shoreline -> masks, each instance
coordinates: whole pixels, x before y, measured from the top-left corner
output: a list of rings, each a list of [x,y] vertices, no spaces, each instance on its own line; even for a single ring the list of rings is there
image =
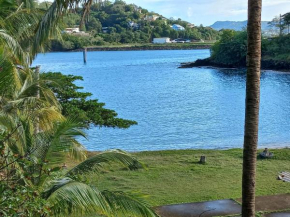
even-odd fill
[[[243,150],[242,146],[237,148],[223,148],[217,149],[219,148],[211,149],[195,149],[191,148],[187,149],[172,149],[154,150],[149,150],[131,151],[126,151],[126,152],[134,154],[141,153],[151,153],[170,152],[177,152],[196,151],[214,151],[212,152],[219,151],[224,151],[239,150]],[[263,150],[263,149],[267,148],[270,150],[274,150],[290,149],[290,143],[283,143],[283,146],[272,146],[276,143],[272,143],[268,145],[264,144],[258,145],[258,149],[257,147],[258,152]],[[97,150],[89,150],[87,151],[89,155],[100,153],[105,151]],[[115,150],[113,149],[107,149],[110,150]]]
[[[185,44],[178,44],[174,45],[143,45],[127,46],[105,47],[107,46],[101,47],[86,47],[87,51],[138,51],[157,50],[195,50],[206,49],[210,49],[212,45],[208,44],[189,44],[191,45]],[[81,48],[72,50],[54,51],[50,51],[53,52],[80,52],[84,51],[85,48]]]
[[[242,68],[235,67],[231,68],[227,67],[209,66],[194,66],[192,67],[184,67],[186,68],[202,68],[207,69],[224,70],[245,70],[248,68],[244,67],[240,67]],[[286,70],[270,69],[265,69],[261,68],[261,72],[279,73],[283,74],[287,73],[285,74],[290,74],[290,70]],[[178,67],[182,69],[183,67]]]
[[[204,67],[218,69],[246,69],[246,66],[242,66],[228,65],[221,64],[213,62],[210,58],[205,58],[207,59],[197,59],[197,60],[193,62],[189,62],[181,63],[179,67],[177,68],[187,68]],[[290,72],[290,64],[289,62],[273,60],[269,59],[267,60],[263,60],[262,58],[261,65],[261,70],[269,70],[283,72]]]

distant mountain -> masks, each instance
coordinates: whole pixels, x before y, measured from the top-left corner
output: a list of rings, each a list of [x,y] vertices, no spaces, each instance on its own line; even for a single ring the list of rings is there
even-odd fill
[[[227,29],[234,29],[232,30],[240,31],[247,27],[247,21],[218,21],[216,22],[209,27],[211,27],[216,30]],[[270,21],[262,21],[262,30],[263,32],[267,32],[272,30],[272,28],[268,26],[268,22]]]

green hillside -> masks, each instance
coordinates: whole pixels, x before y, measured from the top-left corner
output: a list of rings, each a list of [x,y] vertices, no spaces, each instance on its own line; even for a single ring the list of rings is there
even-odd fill
[[[85,46],[94,46],[118,44],[126,44],[137,43],[141,44],[146,43],[152,43],[153,38],[162,37],[168,37],[172,39],[183,38],[197,41],[204,40],[215,40],[219,39],[219,32],[209,27],[196,26],[180,19],[168,19],[161,15],[147,10],[132,4],[127,4],[123,1],[117,0],[113,3],[108,1],[105,2],[95,3],[91,6],[90,11],[81,30],[87,33],[82,35],[78,34],[63,34],[63,41],[53,41],[51,48],[53,50],[69,50],[81,48]],[[80,25],[81,16],[83,11],[81,9],[69,14],[64,18],[62,29],[76,27]],[[170,27],[174,24],[178,24],[186,29],[179,31],[175,30]]]

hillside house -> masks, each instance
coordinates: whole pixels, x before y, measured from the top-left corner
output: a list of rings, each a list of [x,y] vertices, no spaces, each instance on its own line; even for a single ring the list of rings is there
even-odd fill
[[[76,27],[72,28],[65,28],[64,32],[68,34],[77,33],[79,33],[80,32],[79,27]]]
[[[107,27],[102,27],[102,32],[104,33],[108,33],[109,28]]]
[[[83,32],[85,31],[81,31],[80,32],[79,27],[76,27],[72,28],[65,28],[64,32],[63,30],[64,33],[76,35],[81,36],[89,36],[89,33]]]
[[[136,29],[139,29],[139,24],[136,23],[132,21],[129,21],[128,23],[128,27]]]
[[[156,15],[146,15],[144,19],[144,20],[149,21],[149,22],[154,21],[160,17]]]
[[[195,26],[195,25],[190,23],[186,25],[188,26],[186,27],[190,28],[194,28]]]
[[[186,29],[182,26],[177,24],[175,24],[171,26],[171,28],[177,31],[183,31]]]

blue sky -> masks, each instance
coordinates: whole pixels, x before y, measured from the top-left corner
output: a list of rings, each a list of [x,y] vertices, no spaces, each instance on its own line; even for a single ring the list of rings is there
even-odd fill
[[[212,24],[216,21],[242,21],[247,20],[247,0],[124,0],[128,3],[133,3],[146,9],[156,12],[165,16],[169,18],[171,17],[178,18],[194,23],[196,25],[202,24],[207,26]],[[274,16],[288,12],[290,12],[290,0],[263,0],[263,7],[262,20],[267,21],[271,20]]]

